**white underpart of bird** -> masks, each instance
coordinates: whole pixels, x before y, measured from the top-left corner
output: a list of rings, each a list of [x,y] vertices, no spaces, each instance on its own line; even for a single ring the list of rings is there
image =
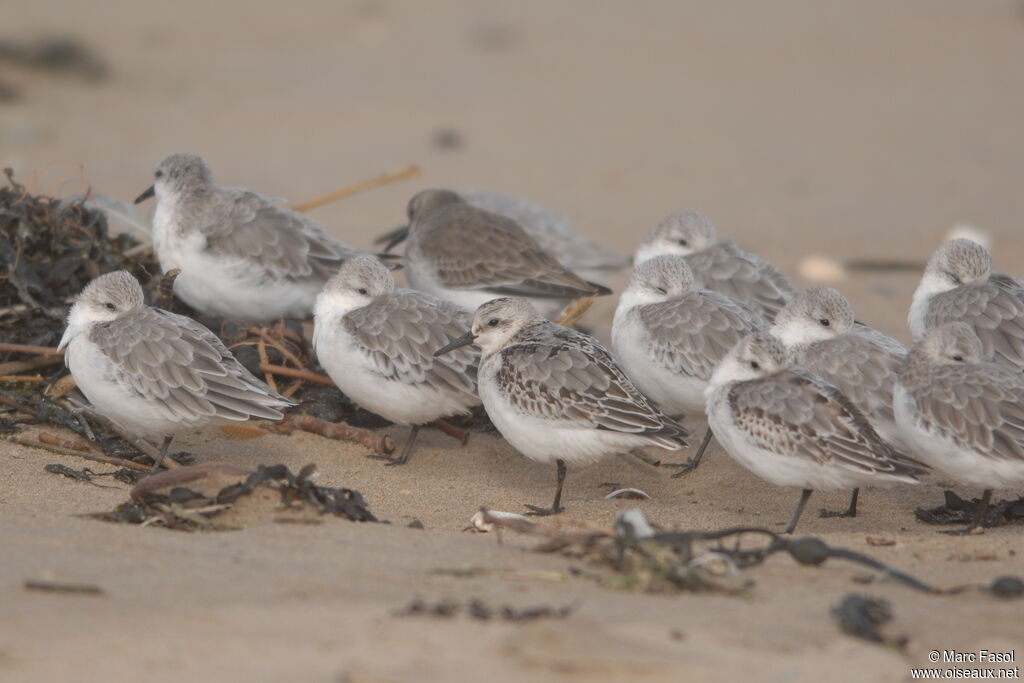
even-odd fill
[[[325,286],[315,304],[313,344],[321,364],[341,391],[362,407],[398,424],[414,428],[401,454],[392,464],[407,462],[418,428],[441,418],[468,413],[472,407],[479,404],[475,380],[478,351],[466,347],[440,357],[433,356],[436,350],[460,336],[470,325],[471,315],[454,304],[415,290],[396,289],[394,279],[386,266],[373,256],[365,255],[348,260]]]
[[[780,272],[759,255],[739,248],[730,240],[719,237],[713,224],[703,215],[691,210],[679,210],[665,218],[634,252],[634,265],[658,255],[674,254],[686,257],[697,283],[703,287],[731,297],[745,304],[769,321],[773,320],[775,315],[796,290]]]
[[[124,270],[97,277],[84,288],[69,311],[68,324],[58,348],[66,349],[65,361],[79,388],[99,412],[140,437],[170,437],[179,432],[213,424],[245,421],[252,417],[276,421],[282,417],[281,409],[294,405],[248,372],[211,331],[189,318],[144,305],[142,288],[134,277]]]
[[[869,485],[879,486],[900,483],[916,483],[926,470],[919,464],[896,451],[876,433],[862,413],[833,385],[788,362],[785,349],[777,339],[763,331],[745,338],[724,358],[713,374],[705,394],[708,419],[716,438],[730,455],[758,476],[775,485],[802,488],[801,499],[784,533],[792,533],[813,490],[853,489]]]
[[[316,298],[328,279],[342,263],[360,252],[327,235],[321,226],[306,216],[278,205],[277,201],[246,189],[217,186],[205,161],[193,154],[176,153],[166,156],[157,167],[154,185],[141,194],[135,203],[156,196],[152,235],[154,250],[163,271],[182,270],[174,282],[174,293],[191,307],[205,314],[263,323],[286,317],[304,318],[310,315]]]
[[[675,451],[685,445],[686,431],[654,406],[630,381],[610,352],[590,336],[545,320],[527,300],[520,298],[500,298],[482,305],[475,314],[470,332],[437,352],[442,355],[467,344],[476,344],[481,350],[478,384],[479,395],[490,418],[503,437],[524,456],[536,461],[557,464],[558,478],[555,499],[550,509],[528,506],[536,513],[551,514],[559,512],[566,464],[591,463],[602,457],[652,445]]]
[[[987,508],[994,489],[1024,486],[1024,382],[1019,373],[985,360],[981,341],[966,323],[951,323],[931,328],[911,349],[899,372],[894,394],[895,419],[916,457],[959,484],[984,488],[983,499],[971,524],[960,532],[966,533],[985,525]]]

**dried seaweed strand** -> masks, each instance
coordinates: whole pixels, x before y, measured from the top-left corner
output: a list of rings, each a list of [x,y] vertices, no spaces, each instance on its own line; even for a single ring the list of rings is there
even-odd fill
[[[284,421],[300,430],[310,432],[329,438],[356,442],[379,454],[389,454],[393,452],[395,447],[393,439],[386,435],[378,435],[368,430],[354,427],[343,423],[333,423],[308,415],[287,415]]]
[[[113,465],[147,473],[151,468],[131,461],[95,453],[66,448],[31,438],[23,434],[15,434],[9,440],[24,446],[41,449],[67,456],[80,458],[101,463]]]
[[[326,386],[335,387],[336,385],[327,377],[303,368],[294,368],[261,362],[258,369],[262,372],[271,373],[282,376],[312,382]]]

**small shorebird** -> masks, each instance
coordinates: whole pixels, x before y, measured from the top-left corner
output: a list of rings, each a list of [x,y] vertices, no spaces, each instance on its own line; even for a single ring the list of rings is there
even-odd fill
[[[454,303],[472,312],[484,302],[503,296],[520,296],[528,298],[546,314],[553,315],[572,299],[610,294],[607,288],[586,281],[570,271],[544,250],[512,219],[471,206],[453,192],[445,190],[425,190],[412,198],[408,204],[409,227],[397,233],[390,246],[407,239],[404,257],[405,274],[413,287]]]
[[[605,285],[607,279],[630,264],[630,258],[602,247],[574,231],[568,219],[554,211],[525,198],[485,189],[457,190],[458,195],[467,203],[479,209],[501,215],[514,221],[546,252],[567,268],[586,280]],[[407,228],[403,226],[379,237],[375,242],[395,245]]]
[[[984,356],[1009,369],[1019,371],[1024,369],[1024,284],[1012,277],[991,272],[991,256],[984,246],[967,239],[953,239],[941,245],[930,258],[918,287],[914,294],[908,320],[915,341],[920,341],[930,329],[950,322],[964,322],[975,332],[981,342]]]
[[[275,201],[247,189],[218,187],[203,159],[193,154],[176,153],[166,156],[156,168],[154,184],[135,200],[136,204],[155,196],[157,204],[153,220],[153,246],[163,271],[182,270],[174,282],[174,291],[187,305],[205,314],[265,323],[284,317],[307,318],[322,287],[344,261],[360,253],[326,234],[322,227],[304,215],[277,205]]]
[[[892,399],[896,373],[906,354],[906,349],[897,341],[875,330],[855,323],[853,310],[845,296],[835,289],[818,286],[796,294],[777,315],[771,332],[785,345],[791,361],[838,388],[865,416],[878,435],[898,450],[908,447],[894,421]],[[854,488],[848,510],[836,512],[823,509],[820,516],[856,516],[859,491]]]
[[[699,285],[731,297],[749,306],[770,322],[796,290],[779,271],[758,255],[738,248],[731,240],[718,238],[715,227],[706,217],[694,211],[680,210],[665,218],[637,249],[634,256],[634,265],[658,255],[673,254],[685,256]]]
[[[458,306],[421,292],[396,288],[392,274],[374,256],[362,255],[346,261],[337,274],[330,279],[316,301],[313,344],[320,362],[331,378],[346,395],[361,406],[397,424],[408,425],[413,429],[400,457],[389,463],[399,465],[407,461],[420,427],[443,417],[466,413],[481,402],[476,394],[475,369],[478,353],[467,347],[437,359],[432,352],[461,335],[470,324],[471,316]]]
[[[144,305],[142,288],[134,277],[124,270],[94,278],[82,291],[69,311],[68,324],[58,348],[66,349],[65,361],[80,389],[99,412],[141,437],[163,437],[159,467],[175,433],[213,423],[241,422],[253,417],[270,420],[282,419],[281,409],[294,405],[251,375],[232,355],[211,331],[189,318]]]
[[[986,361],[981,340],[966,323],[952,323],[931,328],[912,348],[899,372],[894,394],[895,419],[920,459],[959,483],[985,489],[974,520],[966,528],[949,533],[965,534],[984,527],[993,489],[1024,485],[1024,381],[1018,372]]]
[[[527,300],[520,298],[501,298],[483,304],[476,312],[469,332],[436,351],[439,356],[473,343],[482,349],[478,380],[479,395],[492,422],[508,442],[526,457],[539,462],[556,462],[557,484],[553,505],[548,509],[527,505],[534,514],[556,514],[563,510],[560,503],[567,463],[591,463],[604,456],[651,445],[675,451],[686,444],[686,431],[652,405],[618,366],[609,352],[592,337],[543,319]]]
[[[620,298],[613,322],[612,337],[614,348],[627,374],[640,390],[664,411],[676,418],[692,415],[704,415],[704,391],[718,363],[744,337],[765,325],[763,319],[744,305],[725,295],[698,287],[686,259],[677,255],[660,255],[641,262],[632,273]],[[712,435],[709,427],[697,452],[678,477],[697,467]]]
[[[802,495],[791,520],[783,533],[793,533],[813,489],[849,489],[867,485],[884,485],[898,483],[916,483],[926,470],[917,463],[897,452],[877,434],[863,414],[834,386],[795,366],[788,366],[785,349],[779,341],[765,332],[758,332],[744,339],[724,359],[713,374],[706,391],[706,407],[710,425],[716,437],[730,455],[760,477],[776,485],[801,487]]]

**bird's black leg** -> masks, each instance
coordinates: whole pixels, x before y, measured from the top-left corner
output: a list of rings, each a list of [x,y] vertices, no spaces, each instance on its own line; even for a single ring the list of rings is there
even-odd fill
[[[165,437],[160,448],[159,458],[157,460],[152,469],[156,470],[160,468],[164,459],[168,452],[173,439],[173,434]]]
[[[557,475],[557,482],[555,495],[553,503],[550,509],[546,509],[527,504],[526,506],[530,511],[525,514],[529,515],[542,516],[556,515],[564,511],[564,507],[559,506],[566,474],[566,465],[564,461],[560,459],[556,459]]]
[[[991,489],[985,489],[980,503],[974,519],[968,526],[960,529],[942,531],[938,532],[949,535],[967,535],[975,532],[975,530],[981,528],[983,533],[993,490]]]
[[[419,425],[413,425],[408,439],[403,449],[401,454],[398,458],[392,459],[386,463],[389,466],[393,466],[402,465],[406,463],[412,450],[413,445],[416,439],[421,426]]]
[[[786,528],[782,533],[785,534],[792,534],[796,527],[806,505],[813,491],[812,489],[803,489],[802,494],[792,518]]]
[[[708,426],[696,453],[688,462],[684,464],[681,470],[673,474],[671,478],[679,478],[690,472],[694,471],[698,467],[706,449],[710,442],[713,435],[712,428]]]
[[[849,505],[846,510],[838,511],[830,510],[823,508],[820,511],[819,516],[822,518],[847,517],[856,517],[857,511],[857,505],[859,494],[859,488],[853,488]]]

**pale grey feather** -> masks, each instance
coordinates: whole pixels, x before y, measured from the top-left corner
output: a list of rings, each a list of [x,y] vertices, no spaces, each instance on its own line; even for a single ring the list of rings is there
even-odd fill
[[[703,249],[685,257],[693,272],[697,282],[704,287],[741,301],[760,313],[771,321],[796,290],[780,272],[758,255],[740,249],[731,240],[723,239]]]
[[[411,385],[424,384],[444,392],[474,395],[476,390],[475,379],[479,350],[466,346],[439,357],[434,357],[434,351],[462,335],[471,325],[471,316],[459,307],[412,290],[399,289],[377,297],[372,302],[345,315],[341,322],[355,339],[360,350],[371,362],[376,372],[387,379]]]
[[[984,355],[1005,367],[1019,370],[1024,369],[1024,290],[1019,289],[1011,278],[991,279],[979,284],[968,284],[934,295],[929,302],[925,319],[925,328],[930,329],[952,322],[963,322],[970,326],[981,341]]]
[[[252,376],[233,356],[213,333],[189,318],[151,307],[140,307],[108,322],[93,324],[88,337],[112,363],[113,379],[162,411],[169,420],[186,424],[199,424],[209,420],[241,421],[253,417],[276,420],[283,416],[278,409],[292,404]]]
[[[756,446],[773,453],[800,458],[819,464],[827,464],[863,473],[913,476],[924,472],[924,467],[898,452],[880,438],[861,412],[836,388],[820,379],[792,367],[759,379],[737,382],[729,390],[727,397],[736,427]]]

